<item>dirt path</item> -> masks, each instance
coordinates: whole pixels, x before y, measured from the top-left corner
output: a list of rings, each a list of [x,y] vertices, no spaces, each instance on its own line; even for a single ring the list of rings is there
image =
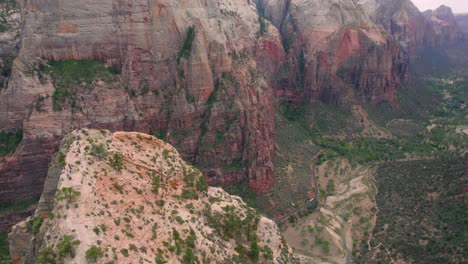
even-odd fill
[[[337,219],[340,226],[339,228],[327,228],[327,230],[332,236],[337,244],[339,244],[342,250],[345,254],[345,261],[342,263],[351,263],[353,246],[353,222],[349,220],[347,221],[342,218],[343,213],[341,204],[351,204],[353,197],[367,194],[372,187],[367,185],[364,181],[364,179],[371,179],[373,172],[372,168],[368,167],[364,167],[352,176],[351,176],[349,181],[345,183],[342,183],[339,189],[340,192],[334,195],[327,197],[324,206],[320,209],[322,213],[325,212],[333,218],[331,219]],[[372,226],[376,225],[374,219]],[[373,181],[368,181],[368,184]],[[340,231],[338,233],[334,230]]]

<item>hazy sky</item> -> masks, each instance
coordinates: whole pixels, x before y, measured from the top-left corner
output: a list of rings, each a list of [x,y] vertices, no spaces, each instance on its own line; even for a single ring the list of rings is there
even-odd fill
[[[454,13],[468,13],[468,0],[412,0],[412,1],[422,12],[427,10],[428,9],[435,9],[438,7],[443,4],[448,6],[451,7]]]

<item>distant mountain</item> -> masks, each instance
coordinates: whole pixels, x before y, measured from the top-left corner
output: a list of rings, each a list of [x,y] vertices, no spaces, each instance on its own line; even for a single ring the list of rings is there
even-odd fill
[[[455,14],[455,18],[460,28],[466,33],[468,33],[468,13],[464,13],[466,14]]]
[[[436,43],[442,44],[448,42],[464,41],[465,35],[462,30],[459,26],[452,11],[450,7],[443,5],[435,10],[428,10],[423,13],[427,20],[431,23],[436,35]]]

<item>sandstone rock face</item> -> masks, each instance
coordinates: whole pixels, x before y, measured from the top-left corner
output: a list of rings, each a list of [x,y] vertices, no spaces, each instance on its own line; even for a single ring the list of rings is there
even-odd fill
[[[2,21],[0,25],[0,57],[3,59],[10,57],[15,57],[18,52],[18,48],[17,46],[20,39],[20,24],[21,20],[19,4],[14,1],[3,1],[0,4],[1,17]]]
[[[157,133],[179,147],[184,157],[200,166],[213,184],[232,184],[248,177],[250,186],[257,191],[265,193],[273,183],[273,94],[270,81],[284,59],[279,32],[272,26],[260,35],[256,5],[250,1],[229,1],[225,0],[201,1],[23,1],[22,49],[14,65],[9,87],[0,93],[0,121],[5,131],[24,130],[24,142],[6,164],[0,166],[2,189],[0,200],[5,201],[25,198],[40,192],[50,155],[57,149],[57,140],[74,127],[90,127],[116,130],[134,130]],[[37,58],[44,60],[90,59],[97,60],[121,70],[120,79],[112,90],[99,86],[99,80],[95,80],[93,93],[84,95],[80,113],[68,108],[58,112],[53,111],[50,97],[56,88],[50,78],[37,72]],[[40,96],[47,97],[41,112],[35,111],[34,102]],[[193,27],[193,40],[187,40]]]
[[[51,155],[57,150],[59,140],[72,129],[79,127],[104,128],[113,131],[139,131],[155,134],[177,147],[185,159],[196,164],[208,178],[210,184],[230,184],[246,180],[254,191],[265,193],[273,185],[274,117],[277,104],[285,100],[302,103],[318,100],[345,106],[364,101],[375,103],[386,100],[396,103],[395,90],[405,80],[409,58],[419,46],[437,43],[433,27],[409,0],[336,0],[330,1],[308,0],[185,0],[181,1],[169,0],[148,1],[112,0],[91,1],[77,0],[22,0],[21,5],[21,47],[6,88],[0,90],[0,122],[2,131],[23,130],[24,139],[17,151],[0,166],[0,201],[12,201],[29,198],[41,192]],[[69,89],[81,91],[61,109],[54,109],[54,101],[61,84],[51,72],[42,71],[46,61],[65,61],[70,60],[97,60],[119,74],[110,83],[98,76],[89,83],[74,83]]]
[[[410,0],[394,0],[390,1],[382,0],[361,0],[358,2],[366,14],[367,14],[378,24],[383,26],[406,51],[411,56],[415,56],[418,48],[428,45],[431,46],[435,45],[434,35],[434,31],[430,23],[426,20],[424,16]]]
[[[468,34],[468,14],[457,14],[456,13],[455,18],[457,22],[457,23],[461,29],[463,31]]]
[[[42,224],[31,230],[31,219],[15,226],[9,236],[11,255],[16,263],[36,263],[45,256],[46,249],[50,248],[57,255],[52,262],[77,263],[89,263],[85,253],[93,246],[99,247],[102,253],[95,263],[107,263],[112,260],[118,263],[138,263],[142,258],[153,264],[156,257],[169,263],[180,263],[190,257],[210,263],[225,262],[243,263],[252,256],[247,255],[251,247],[250,243],[256,243],[263,253],[259,253],[257,263],[298,263],[290,248],[284,243],[275,222],[260,216],[239,198],[228,194],[219,188],[208,187],[201,172],[184,162],[172,146],[147,134],[117,132],[113,134],[104,130],[82,130],[74,132],[65,138],[60,149],[63,154],[62,158],[57,157],[49,172],[47,189],[41,199],[41,209],[36,212],[34,219],[42,219]],[[61,254],[58,246],[65,236],[70,236],[80,244],[74,243],[71,247],[74,254]],[[104,146],[104,152],[95,152],[95,147]],[[102,154],[107,152],[107,158]]]
[[[341,105],[347,105],[357,98],[375,103],[385,100],[395,102],[395,90],[405,75],[407,62],[398,44],[388,34],[372,21],[368,14],[362,11],[354,1],[333,1],[295,0],[289,1],[265,0],[260,2],[265,15],[276,25],[281,27],[284,48],[288,53],[288,79],[290,86],[281,88],[295,89],[294,91],[282,90],[276,92],[281,95],[292,95],[298,98],[307,98],[311,100],[320,100]]]
[[[454,43],[463,41],[465,39],[465,35],[457,23],[454,15],[452,12],[451,8],[443,5],[433,11],[431,10],[424,12],[424,15],[428,21],[432,24],[436,34],[438,43]]]

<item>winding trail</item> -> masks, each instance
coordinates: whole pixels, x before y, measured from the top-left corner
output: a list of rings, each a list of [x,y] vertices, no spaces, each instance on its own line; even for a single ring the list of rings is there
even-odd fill
[[[296,208],[295,208],[284,215],[276,217],[272,220],[274,220],[276,224],[280,224],[287,220],[287,219],[301,210],[308,207],[312,206],[316,201],[318,197],[319,192],[318,189],[318,184],[316,176],[316,172],[315,163],[313,163],[311,167],[312,171],[313,179],[315,188],[314,193],[314,198],[310,199],[300,206]]]

